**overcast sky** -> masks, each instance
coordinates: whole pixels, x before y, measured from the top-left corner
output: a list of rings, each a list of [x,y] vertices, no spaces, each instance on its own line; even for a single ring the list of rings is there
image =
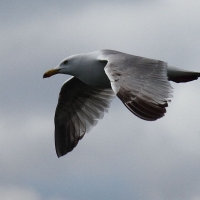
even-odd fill
[[[147,122],[140,119],[129,112],[118,99],[114,100],[108,114],[83,138],[72,152],[58,159],[54,149],[54,113],[60,88],[63,83],[70,76],[58,75],[48,79],[42,79],[43,73],[56,66],[64,58],[76,53],[81,53],[104,49],[113,49],[132,54],[163,60],[174,66],[195,71],[200,71],[200,0],[143,0],[77,1],[73,0],[61,1],[44,1],[2,0],[0,4],[0,70],[1,98],[0,119],[0,199],[9,200],[103,200],[140,199],[167,200],[200,200],[200,84],[200,80],[184,84],[171,84],[174,88],[173,99],[169,106],[165,117],[154,122]]]

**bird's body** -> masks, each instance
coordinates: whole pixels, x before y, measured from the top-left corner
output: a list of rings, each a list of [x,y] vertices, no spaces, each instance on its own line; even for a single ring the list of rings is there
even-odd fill
[[[134,114],[142,119],[152,121],[164,116],[168,102],[172,96],[172,88],[169,81],[180,82],[187,82],[197,79],[200,75],[200,73],[187,71],[181,69],[168,66],[167,62],[132,55],[112,50],[103,50],[90,53],[71,56],[62,61],[58,67],[45,73],[43,77],[46,78],[58,73],[67,74],[74,76],[62,86],[55,115],[55,143],[57,155],[60,156],[64,155],[72,150],[83,136],[87,132],[97,123],[98,119],[101,119],[109,107],[110,103],[115,96],[118,96],[127,108]]]
[[[106,88],[110,88],[110,81],[105,73],[104,66],[105,68],[106,62],[105,62],[98,60],[98,55],[100,55],[100,51],[96,51],[96,52],[89,53],[76,55],[70,57],[70,61],[73,62],[73,67],[71,72],[70,70],[70,74],[76,77],[80,80],[88,85],[95,87]],[[83,75],[85,74],[88,74],[88,76]],[[80,64],[81,62],[81,66]],[[83,72],[84,70],[84,74]]]

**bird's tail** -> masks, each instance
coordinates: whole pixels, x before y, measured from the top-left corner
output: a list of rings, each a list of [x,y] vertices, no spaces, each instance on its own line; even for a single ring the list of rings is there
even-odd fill
[[[178,83],[185,82],[194,81],[192,80],[197,80],[200,76],[200,72],[196,72],[188,71],[178,68],[170,66],[168,66],[167,70],[168,76],[168,80],[171,81]]]

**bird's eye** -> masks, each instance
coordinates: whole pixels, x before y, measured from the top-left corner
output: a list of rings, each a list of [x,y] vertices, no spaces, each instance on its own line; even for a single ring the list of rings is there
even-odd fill
[[[65,65],[69,62],[66,60],[62,63]]]

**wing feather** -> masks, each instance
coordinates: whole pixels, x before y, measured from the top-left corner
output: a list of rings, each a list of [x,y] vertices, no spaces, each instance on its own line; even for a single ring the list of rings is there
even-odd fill
[[[56,109],[54,121],[55,123],[55,146],[58,157],[62,156],[73,150],[74,147],[78,144],[79,140],[83,138],[84,134],[90,130],[94,126],[97,124],[98,120],[102,118],[105,112],[107,112],[111,102],[115,95],[111,89],[105,89],[93,88],[80,81],[80,80],[74,77],[64,83],[61,89],[59,96],[58,104]]]
[[[113,90],[127,108],[137,116],[145,120],[152,121],[162,117],[166,111],[166,107],[167,107],[171,97],[172,88],[168,80],[167,73],[167,63],[162,61],[135,56],[115,51],[109,50],[103,50],[101,55],[99,56],[99,60],[106,60],[107,64],[105,67],[105,71],[107,75],[111,82],[111,86]]]

